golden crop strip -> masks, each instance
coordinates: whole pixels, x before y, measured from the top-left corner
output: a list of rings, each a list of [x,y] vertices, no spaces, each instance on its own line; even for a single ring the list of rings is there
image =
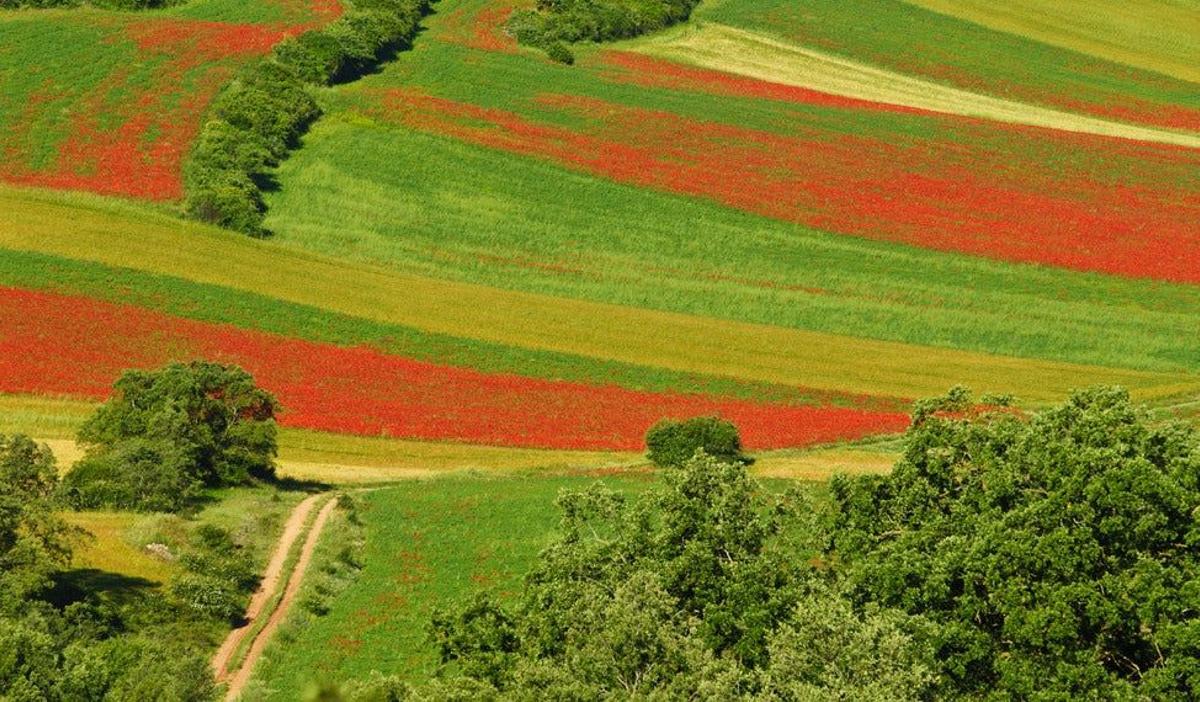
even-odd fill
[[[1200,135],[1125,124],[981,94],[906,75],[795,44],[762,34],[715,23],[706,23],[641,40],[632,46],[642,53],[762,80],[812,89],[836,95],[951,114],[1067,131],[1200,148]]]
[[[1200,84],[1200,4],[1193,0],[942,0],[905,0],[911,4],[1000,31],[1023,36],[1047,44]]]
[[[1063,398],[1070,389],[1100,382],[1122,384],[1143,398],[1184,392],[1200,384],[1196,377],[1000,356],[715,319],[519,292],[417,276],[335,260],[177,219],[132,205],[94,197],[0,188],[0,247],[43,253],[124,267],[247,291],[348,315],[458,337],[681,371],[828,390],[907,398],[937,395],[958,382],[982,392],[1010,392],[1027,401],[1044,402]]]

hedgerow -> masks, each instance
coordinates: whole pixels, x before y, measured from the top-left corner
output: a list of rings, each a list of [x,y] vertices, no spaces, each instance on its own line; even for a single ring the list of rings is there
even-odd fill
[[[357,0],[352,11],[322,29],[313,30],[281,42],[269,57],[244,69],[217,97],[185,167],[185,210],[189,217],[256,236],[267,235],[262,225],[265,213],[262,191],[272,183],[270,169],[280,163],[322,112],[307,87],[351,81],[365,74],[396,52],[409,47],[418,29],[420,19],[429,8],[431,0]]]
[[[515,13],[509,23],[509,28],[520,43],[544,49],[552,60],[568,64],[573,63],[574,57],[566,43],[582,41],[605,41],[628,38],[665,28],[688,19],[700,0],[538,0],[536,8]]]

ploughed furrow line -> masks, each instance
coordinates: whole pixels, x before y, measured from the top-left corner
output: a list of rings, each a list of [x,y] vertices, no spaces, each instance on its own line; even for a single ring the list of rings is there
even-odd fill
[[[1119,123],[980,94],[944,85],[825,53],[758,33],[715,23],[704,23],[691,28],[639,43],[636,50],[647,54],[766,81],[810,89],[834,95],[936,112],[1052,129],[1195,148],[1200,148],[1200,134],[1170,131]]]

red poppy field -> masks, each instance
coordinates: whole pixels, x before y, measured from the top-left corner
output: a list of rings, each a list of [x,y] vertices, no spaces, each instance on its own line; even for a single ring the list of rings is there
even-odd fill
[[[77,396],[102,400],[124,368],[153,368],[172,360],[208,359],[241,365],[283,404],[282,422],[289,426],[361,435],[460,441],[495,445],[567,449],[641,450],[644,433],[658,419],[717,414],[739,424],[748,448],[763,449],[811,445],[903,430],[908,418],[902,413],[840,407],[759,403],[698,395],[641,392],[616,387],[533,379],[445,366],[390,355],[365,347],[346,348],[186,320],[132,307],[54,294],[0,287],[0,392]]]
[[[10,50],[25,56],[30,67],[6,96],[0,96],[0,179],[17,184],[118,195],[161,202],[182,198],[182,163],[201,125],[206,107],[242,64],[264,55],[284,38],[335,19],[343,11],[337,0],[287,0],[268,4],[278,18],[260,22],[217,21],[180,16],[90,13],[83,17],[10,20],[0,26],[9,36]],[[66,33],[94,65],[81,73],[69,53],[59,51],[66,37],[51,42],[48,37]]]
[[[382,107],[373,114],[412,128],[518,154],[549,159],[566,166],[637,185],[708,198],[744,210],[833,232],[1013,261],[1186,283],[1200,283],[1200,190],[1188,174],[1200,167],[1200,151],[1175,147],[944,116],[922,115],[911,117],[933,123],[937,136],[884,140],[876,136],[824,133],[797,119],[784,134],[686,118],[667,111],[642,108],[577,95],[539,94],[529,108],[553,113],[572,127],[533,119],[515,111],[481,107],[408,89],[393,89],[381,95]],[[826,106],[859,107],[851,101],[800,90],[788,92],[789,99]],[[745,84],[724,79],[711,81],[717,90],[736,89]],[[705,77],[692,71],[667,76],[693,82]]]

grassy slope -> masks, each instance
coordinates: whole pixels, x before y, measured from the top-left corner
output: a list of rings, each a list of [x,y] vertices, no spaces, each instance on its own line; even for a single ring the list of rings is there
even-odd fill
[[[1010,392],[1037,402],[1061,397],[1070,388],[1101,381],[1123,383],[1143,395],[1162,395],[1187,390],[1196,380],[1180,373],[1154,373],[980,354],[572,300],[421,277],[342,262],[167,218],[140,208],[83,196],[67,197],[0,189],[0,247],[67,257],[191,279],[377,321],[478,340],[674,370],[831,390],[913,398],[938,393],[958,381],[982,390]],[[1192,292],[1185,289],[1164,288],[1168,297]]]
[[[252,699],[291,700],[300,698],[313,681],[365,678],[373,669],[398,674],[412,681],[427,678],[437,662],[425,636],[432,608],[458,601],[485,587],[510,592],[546,542],[559,518],[552,502],[560,490],[583,488],[595,479],[566,477],[551,479],[445,479],[418,481],[363,494],[366,531],[365,566],[355,581],[334,600],[330,613],[283,630],[256,670],[255,679],[267,682]],[[636,488],[645,479],[608,477],[603,482],[622,489]]]
[[[1192,0],[1143,0],[1135,4],[1118,0],[1007,0],[1003,4],[981,0],[905,0],[913,4],[999,30],[1029,37],[1041,42],[1200,84],[1200,64],[1197,60],[1197,42],[1200,37],[1200,4]]]
[[[714,23],[703,23],[685,30],[655,37],[637,44],[638,50],[656,56],[767,81],[808,88],[827,93],[932,111],[1051,129],[1200,148],[1200,135],[1127,124],[1028,104],[943,85],[927,78],[917,78],[777,39],[765,34]]]
[[[1193,130],[1200,127],[1195,121],[1200,99],[1194,83],[1091,56],[1037,40],[1049,38],[1043,23],[1032,38],[995,30],[975,23],[916,6],[922,5],[973,19],[1013,13],[1010,18],[1036,22],[1047,12],[1069,18],[1061,43],[1074,50],[1080,26],[1086,33],[1111,29],[1103,24],[1111,18],[1127,29],[1195,35],[1194,23],[1178,22],[1167,25],[1148,19],[1144,12],[1168,7],[1164,2],[1130,4],[1106,1],[1103,13],[1096,11],[1091,1],[1023,0],[1012,3],[986,3],[969,0],[920,0],[910,3],[894,0],[758,0],[754,2],[718,0],[702,4],[696,18],[767,32],[813,47],[906,73],[988,94],[1057,107],[1073,107],[1095,114],[1155,124],[1186,126],[1174,117],[1190,121]],[[1177,52],[1181,46],[1157,40],[1137,43],[1137,55],[1144,59]],[[1177,107],[1186,111],[1172,117],[1169,113]]]

